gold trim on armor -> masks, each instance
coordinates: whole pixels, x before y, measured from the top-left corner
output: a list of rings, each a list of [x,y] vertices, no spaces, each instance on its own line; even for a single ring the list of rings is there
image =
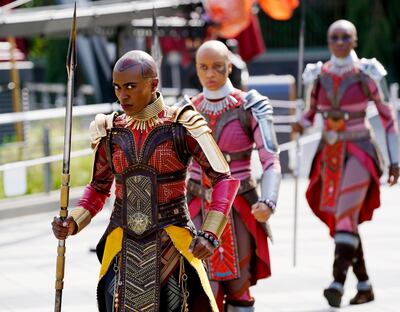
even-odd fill
[[[145,107],[144,109],[134,116],[130,116],[126,115],[125,119],[127,123],[126,127],[133,125],[133,129],[138,130],[141,132],[146,131],[150,128],[162,123],[162,120],[157,115],[165,109],[162,93],[157,92],[157,99],[153,102]]]
[[[183,125],[194,139],[196,139],[206,156],[210,164],[215,171],[221,173],[229,173],[230,169],[223,155],[211,134],[211,130],[208,125],[205,119],[198,111],[190,109],[186,109],[178,118],[177,122]]]
[[[70,214],[73,218],[77,225],[77,231],[73,234],[77,234],[91,222],[91,217],[92,219],[90,212],[86,209],[82,207],[75,207]]]
[[[202,231],[208,231],[216,235],[219,239],[228,221],[228,217],[224,214],[222,212],[216,211],[209,211],[207,214],[202,227]]]

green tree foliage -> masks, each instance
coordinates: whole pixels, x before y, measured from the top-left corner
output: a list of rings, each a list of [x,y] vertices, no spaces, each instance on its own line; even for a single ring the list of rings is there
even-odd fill
[[[345,2],[345,17],[354,23],[358,31],[358,46],[357,51],[360,56],[369,58],[374,57],[384,64],[389,71],[389,80],[400,79],[400,71],[398,57],[400,54],[400,6],[398,0],[388,0],[384,1],[378,0],[353,0]]]

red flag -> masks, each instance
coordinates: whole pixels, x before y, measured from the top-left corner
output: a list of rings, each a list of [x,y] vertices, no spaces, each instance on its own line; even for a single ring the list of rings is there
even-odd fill
[[[299,5],[299,0],[258,0],[259,4],[263,11],[267,14],[272,18],[278,20],[287,20],[291,18],[293,14],[294,9],[298,7]]]
[[[247,62],[265,51],[265,47],[260,27],[257,15],[252,15],[250,23],[248,27],[243,31],[235,38],[238,42],[239,53],[243,60]]]

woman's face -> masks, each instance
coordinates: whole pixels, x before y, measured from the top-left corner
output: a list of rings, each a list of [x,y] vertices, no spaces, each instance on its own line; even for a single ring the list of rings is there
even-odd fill
[[[227,57],[218,51],[213,49],[208,49],[201,51],[196,57],[196,69],[201,85],[209,90],[214,91],[219,89],[225,84],[232,69],[232,64],[228,62]]]
[[[158,81],[156,78],[144,78],[142,74],[142,70],[140,65],[130,67],[123,71],[118,71],[114,70],[113,75],[113,82],[115,93],[126,115],[131,116],[138,114],[141,111],[149,104],[155,100],[156,96],[155,92],[157,87]]]
[[[328,45],[330,50],[332,54],[339,58],[344,58],[348,56],[352,50],[356,45],[356,41],[355,36],[352,30],[348,28],[342,27],[336,27],[329,32],[328,37]]]

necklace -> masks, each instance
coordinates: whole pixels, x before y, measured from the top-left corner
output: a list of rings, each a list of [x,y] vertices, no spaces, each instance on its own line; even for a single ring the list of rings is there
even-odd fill
[[[230,95],[229,95],[224,98],[216,101],[211,101],[204,97],[204,98],[201,102],[198,107],[200,112],[203,113],[210,115],[217,115],[221,113],[227,109],[227,108],[234,107],[238,103],[237,99]]]
[[[350,54],[347,57],[343,58],[339,58],[333,55],[331,57],[331,65],[328,69],[328,71],[336,75],[341,76],[342,76],[348,72],[352,71],[355,63],[358,59],[356,52],[353,49]]]
[[[126,123],[127,123],[125,127],[128,127],[132,125],[133,130],[138,130],[142,133],[143,131],[147,131],[153,127],[157,125],[162,123],[162,120],[158,117],[159,113],[163,111],[165,107],[164,104],[163,98],[161,94],[157,92],[157,98],[155,101],[148,105],[141,111],[137,114],[133,116],[125,116]]]

